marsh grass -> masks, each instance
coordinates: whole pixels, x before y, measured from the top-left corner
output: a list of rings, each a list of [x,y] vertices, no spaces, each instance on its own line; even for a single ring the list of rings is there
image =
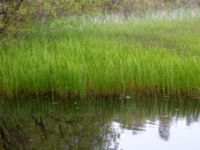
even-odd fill
[[[128,95],[151,96],[176,96],[180,97],[189,96],[195,98],[199,97],[200,83],[200,21],[198,16],[191,18],[184,17],[177,19],[164,19],[140,21],[136,23],[129,21],[121,23],[114,23],[107,21],[96,22],[92,19],[71,17],[67,19],[57,20],[47,23],[46,22],[27,26],[27,28],[21,31],[25,36],[12,40],[2,40],[0,44],[0,89],[3,96],[12,97],[23,95],[46,95],[66,97],[71,96],[77,96],[83,98],[90,96],[113,96]]]

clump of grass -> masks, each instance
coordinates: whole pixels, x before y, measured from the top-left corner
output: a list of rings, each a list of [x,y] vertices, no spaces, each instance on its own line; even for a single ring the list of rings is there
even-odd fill
[[[167,96],[172,95],[181,97],[187,95],[195,97],[199,96],[200,82],[200,48],[200,22],[198,18],[194,19],[168,20],[149,21],[135,23],[129,22],[121,24],[111,23],[96,23],[85,20],[79,21],[75,19],[58,20],[52,23],[45,23],[27,28],[30,31],[25,31],[25,36],[19,39],[8,41],[4,41],[0,43],[0,88],[2,95],[13,97],[23,94],[33,95],[50,94],[60,96],[77,96],[81,97],[92,96],[116,96],[129,94],[132,95],[149,95],[157,96],[162,95]]]

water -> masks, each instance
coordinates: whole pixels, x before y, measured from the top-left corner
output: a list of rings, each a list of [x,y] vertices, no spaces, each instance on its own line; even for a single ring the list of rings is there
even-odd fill
[[[1,101],[0,108],[0,150],[51,150],[116,150],[132,150],[136,149],[141,150],[186,150],[190,149],[195,150],[199,150],[200,146],[199,137],[200,139],[200,101],[194,100],[170,100],[166,101],[162,100],[91,100],[84,101],[76,100],[61,101],[60,100],[27,100],[5,101]]]

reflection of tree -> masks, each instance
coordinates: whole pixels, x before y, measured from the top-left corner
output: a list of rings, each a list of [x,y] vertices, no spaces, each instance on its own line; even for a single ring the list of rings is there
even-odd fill
[[[94,150],[103,149],[101,150],[108,149],[110,144],[116,143],[115,148],[117,149],[117,143],[121,133],[117,132],[116,128],[112,128],[111,122],[115,121],[119,123],[121,128],[132,130],[134,134],[145,132],[146,125],[150,124],[154,126],[158,116],[162,114],[168,114],[168,116],[163,116],[159,118],[159,133],[161,138],[165,140],[169,140],[170,134],[170,126],[173,118],[187,117],[189,124],[199,119],[200,103],[193,105],[188,105],[187,101],[169,101],[173,104],[167,104],[170,102],[139,101],[135,100],[122,102],[109,100],[104,101],[99,99],[99,101],[79,102],[68,102],[54,104],[50,101],[28,102],[23,101],[22,103],[18,102],[7,103],[0,105],[0,150],[9,149],[38,149],[38,145],[42,149],[78,149],[85,150],[96,149]],[[180,111],[175,111],[177,107]]]
[[[14,103],[10,105],[8,104],[0,106],[0,110],[3,110],[0,113],[0,150],[15,149],[20,149],[24,150],[33,149],[39,149],[46,150],[57,149],[62,150],[75,149],[88,150],[93,149],[100,150],[107,146],[107,137],[109,130],[110,126],[109,121],[110,115],[107,115],[106,112],[96,111],[97,106],[95,106],[92,102],[85,104],[79,105],[73,102],[65,103],[62,105],[53,105],[49,101],[44,103],[41,100],[38,104],[37,102],[32,103],[26,102],[14,104]],[[20,107],[16,107],[17,104]]]
[[[10,118],[1,118],[0,129],[0,144],[3,150],[11,149],[20,149],[24,150],[29,149],[36,149],[39,145],[39,149],[46,150],[57,149],[61,150],[68,149],[80,149],[87,150],[96,148],[97,150],[103,149],[106,138],[108,126],[101,126],[101,121],[94,122],[90,117],[78,120],[73,120],[67,117],[63,117],[59,115],[47,115],[42,117],[34,116],[27,118],[22,119],[18,118],[19,119],[14,120]]]
[[[169,141],[170,133],[171,120],[169,116],[161,116],[159,119],[160,123],[159,121],[159,134],[161,138],[167,141],[168,139]]]

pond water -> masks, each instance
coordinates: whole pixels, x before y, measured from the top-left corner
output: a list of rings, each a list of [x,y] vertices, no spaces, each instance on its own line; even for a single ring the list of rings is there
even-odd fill
[[[56,100],[39,99],[35,100],[25,99],[24,100],[8,101],[1,100],[0,105],[0,150],[74,150],[131,150],[135,149],[140,150],[189,150],[200,150],[200,101],[194,100],[134,100],[117,100],[119,99],[111,100],[77,100],[75,99],[66,101]]]

